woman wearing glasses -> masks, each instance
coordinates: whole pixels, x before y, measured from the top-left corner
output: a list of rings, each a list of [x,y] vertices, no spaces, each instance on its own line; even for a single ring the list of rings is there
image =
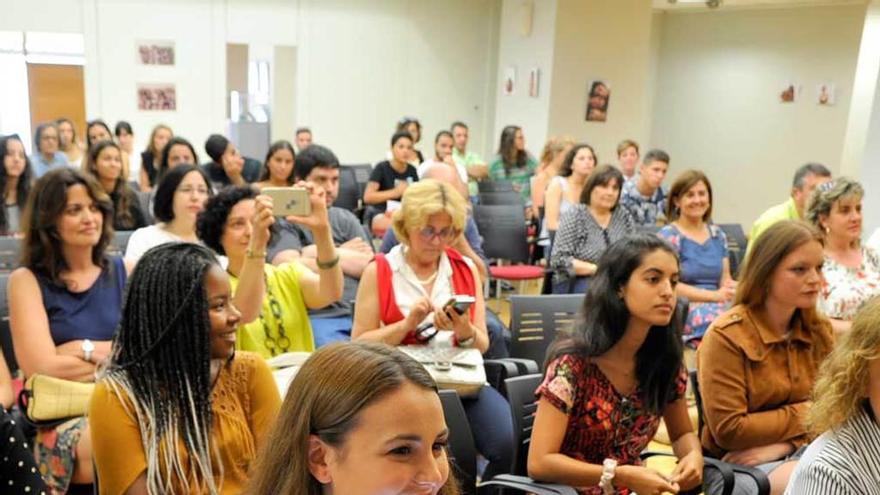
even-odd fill
[[[296,261],[275,266],[265,262],[269,229],[273,222],[271,199],[265,196],[257,196],[257,192],[249,186],[228,187],[209,200],[198,218],[197,227],[199,236],[205,244],[217,253],[228,257],[227,270],[233,292],[247,285],[240,276],[245,266],[254,263],[262,265],[265,285],[259,317],[249,323],[240,325],[237,333],[236,348],[257,353],[266,358],[292,351],[315,351],[315,344],[307,309],[323,308],[340,299],[343,291],[343,275],[339,256],[334,247],[325,198],[325,189],[301,181],[297,186],[304,187],[311,191],[311,214],[307,217],[288,217],[287,220],[308,228],[313,234],[318,253],[316,261],[318,274]]]
[[[395,247],[386,255],[379,255],[365,269],[360,281],[352,331],[353,338],[395,345],[424,345],[438,347],[471,347],[485,352],[489,344],[485,320],[485,306],[479,275],[473,261],[466,258],[450,247],[463,230],[466,218],[465,200],[450,185],[431,179],[412,184],[403,195],[401,208],[393,213],[392,226],[401,244]],[[508,403],[496,390],[486,385],[475,398],[466,398],[462,401],[473,431],[477,448],[490,461],[481,479],[485,480],[510,469],[513,433]],[[473,295],[475,302],[468,311],[460,315],[451,309],[444,310],[443,305],[454,295]]]

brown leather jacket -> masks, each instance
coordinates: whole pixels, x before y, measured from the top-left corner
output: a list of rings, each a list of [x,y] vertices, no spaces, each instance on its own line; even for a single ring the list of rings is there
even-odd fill
[[[697,364],[705,421],[701,436],[702,446],[719,459],[725,452],[789,441],[797,447],[807,443],[803,421],[810,404],[810,394],[820,364],[832,349],[834,341],[833,332],[829,321],[819,315],[811,322],[797,322],[788,339],[774,331],[751,310],[741,304],[732,308],[715,320],[708,330],[697,353]]]

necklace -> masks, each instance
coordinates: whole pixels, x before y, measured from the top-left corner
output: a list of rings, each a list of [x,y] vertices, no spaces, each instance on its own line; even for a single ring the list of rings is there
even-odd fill
[[[277,338],[273,337],[270,331],[270,326],[263,311],[260,312],[259,319],[264,332],[265,338],[264,344],[272,356],[287,352],[290,348],[291,344],[291,340],[287,335],[283,324],[282,309],[280,304],[273,292],[266,276],[264,272],[264,282],[266,290],[266,296],[268,300],[270,309],[277,325],[278,334]]]

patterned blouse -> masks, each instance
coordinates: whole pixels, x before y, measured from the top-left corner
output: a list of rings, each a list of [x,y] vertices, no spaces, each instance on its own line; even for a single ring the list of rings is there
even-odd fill
[[[558,284],[566,282],[575,277],[573,263],[574,259],[596,263],[608,246],[619,239],[635,231],[635,226],[631,217],[624,207],[618,207],[613,210],[611,218],[607,228],[602,228],[597,222],[586,206],[578,203],[561,215],[551,254],[550,265],[554,272],[553,283]]]
[[[630,395],[624,395],[618,392],[597,365],[588,358],[567,353],[550,363],[543,382],[537,390],[536,395],[546,400],[568,416],[568,424],[559,453],[587,463],[601,465],[605,458],[612,458],[625,465],[641,465],[640,454],[655,435],[659,425],[660,416],[646,410],[640,388]],[[676,400],[684,396],[687,385],[687,372],[682,368],[676,382]],[[597,486],[577,489],[583,495],[602,495],[602,490]],[[626,495],[631,492],[623,487],[616,492],[620,495]]]
[[[880,255],[873,249],[867,246],[862,248],[862,264],[860,268],[849,268],[826,256],[822,271],[825,279],[818,303],[818,308],[825,313],[828,317],[845,320],[852,320],[862,304],[875,295],[880,295]]]

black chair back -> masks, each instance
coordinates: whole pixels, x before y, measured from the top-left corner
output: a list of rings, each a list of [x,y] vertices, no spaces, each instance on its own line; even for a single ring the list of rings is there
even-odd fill
[[[519,193],[512,191],[507,191],[503,192],[488,192],[480,194],[479,199],[480,204],[489,206],[496,205],[504,205],[508,206],[513,205],[520,205],[523,210],[525,208],[522,198]]]
[[[19,367],[16,360],[13,346],[9,318],[9,309],[7,295],[7,286],[9,273],[0,273],[0,346],[10,372],[13,376]]]
[[[525,217],[523,208],[512,208],[508,206],[479,204],[474,206],[474,220],[483,239],[483,251],[489,259],[504,259],[515,263],[520,262],[525,263],[529,262],[529,252]]]
[[[514,446],[514,459],[511,474],[527,476],[527,466],[528,454],[537,405],[535,391],[544,379],[542,374],[532,374],[506,379],[505,384],[507,396],[513,418],[514,432],[516,439]]]
[[[476,449],[470,427],[462,404],[455,390],[440,390],[439,394],[445,418],[449,432],[449,458],[464,495],[476,495],[477,466],[476,455]]]
[[[8,272],[13,270],[19,266],[21,253],[21,244],[22,240],[18,238],[7,236],[0,236],[0,271],[4,271]]]
[[[366,163],[368,164],[355,164],[343,165],[342,168],[347,168],[352,169],[355,173],[355,180],[359,188],[360,198],[363,198],[364,191],[368,182],[373,169],[373,165]]]
[[[510,297],[511,305],[511,323],[510,328],[512,335],[510,351],[511,357],[529,359],[541,364],[542,370],[547,350],[560,331],[568,329],[575,321],[582,307],[584,299],[584,294],[560,294],[532,296],[516,295]]]
[[[738,275],[738,270],[744,260],[747,247],[747,240],[741,224],[718,224],[718,227],[722,229],[727,236],[728,248],[730,252],[730,270],[731,274],[735,279]]]
[[[481,195],[484,193],[503,192],[513,192],[514,190],[512,182],[504,180],[486,180],[478,182],[478,188]]]
[[[357,175],[355,169],[347,166],[340,167],[339,188],[337,197],[333,205],[350,211],[356,213],[360,208],[362,196],[362,192],[357,181]]]

